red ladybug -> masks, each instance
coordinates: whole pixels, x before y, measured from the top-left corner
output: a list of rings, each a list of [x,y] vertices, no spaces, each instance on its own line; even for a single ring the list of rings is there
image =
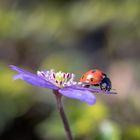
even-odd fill
[[[83,75],[80,79],[80,82],[85,83],[85,86],[89,87],[91,85],[96,86],[100,86],[101,90],[110,91],[111,89],[111,82],[110,80],[105,73],[104,74],[101,70],[97,69],[92,69],[94,70],[90,70]]]

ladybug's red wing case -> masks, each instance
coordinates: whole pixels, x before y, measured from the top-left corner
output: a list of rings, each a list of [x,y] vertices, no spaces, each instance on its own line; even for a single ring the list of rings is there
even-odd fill
[[[80,82],[86,83],[92,85],[99,85],[101,82],[103,78],[103,72],[99,70],[95,69],[96,70],[90,70],[83,75],[80,79]]]
[[[92,69],[94,70],[90,70],[83,75],[80,79],[80,82],[84,83],[86,86],[91,86],[89,85],[94,86],[100,86],[101,90],[106,91],[110,91],[111,89],[111,81],[107,76],[107,75],[100,70],[98,69]]]

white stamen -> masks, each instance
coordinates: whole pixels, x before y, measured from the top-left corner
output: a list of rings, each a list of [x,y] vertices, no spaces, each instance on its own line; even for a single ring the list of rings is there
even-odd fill
[[[79,84],[79,82],[75,82],[74,80],[75,76],[72,72],[72,74],[70,73],[65,73],[60,71],[58,72],[53,71],[55,70],[52,70],[48,71],[37,71],[37,75],[42,78],[43,78],[48,81],[59,87],[63,87],[73,85]]]

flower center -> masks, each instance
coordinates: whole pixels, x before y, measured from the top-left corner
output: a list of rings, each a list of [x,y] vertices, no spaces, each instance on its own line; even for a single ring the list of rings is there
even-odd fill
[[[58,72],[53,71],[55,70],[52,70],[48,71],[37,71],[37,75],[42,78],[50,82],[59,87],[63,87],[73,85],[78,83],[74,81],[75,75],[72,73],[73,74],[69,73],[65,73],[60,71]]]

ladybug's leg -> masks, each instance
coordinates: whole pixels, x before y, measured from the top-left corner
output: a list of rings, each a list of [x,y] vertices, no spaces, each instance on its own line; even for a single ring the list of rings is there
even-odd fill
[[[94,86],[99,86],[99,84],[94,84]]]
[[[99,85],[101,90],[105,90],[106,91],[105,87],[104,87],[102,82],[101,81],[100,85]]]
[[[84,85],[84,87],[89,88],[91,86],[87,84],[88,85]]]

